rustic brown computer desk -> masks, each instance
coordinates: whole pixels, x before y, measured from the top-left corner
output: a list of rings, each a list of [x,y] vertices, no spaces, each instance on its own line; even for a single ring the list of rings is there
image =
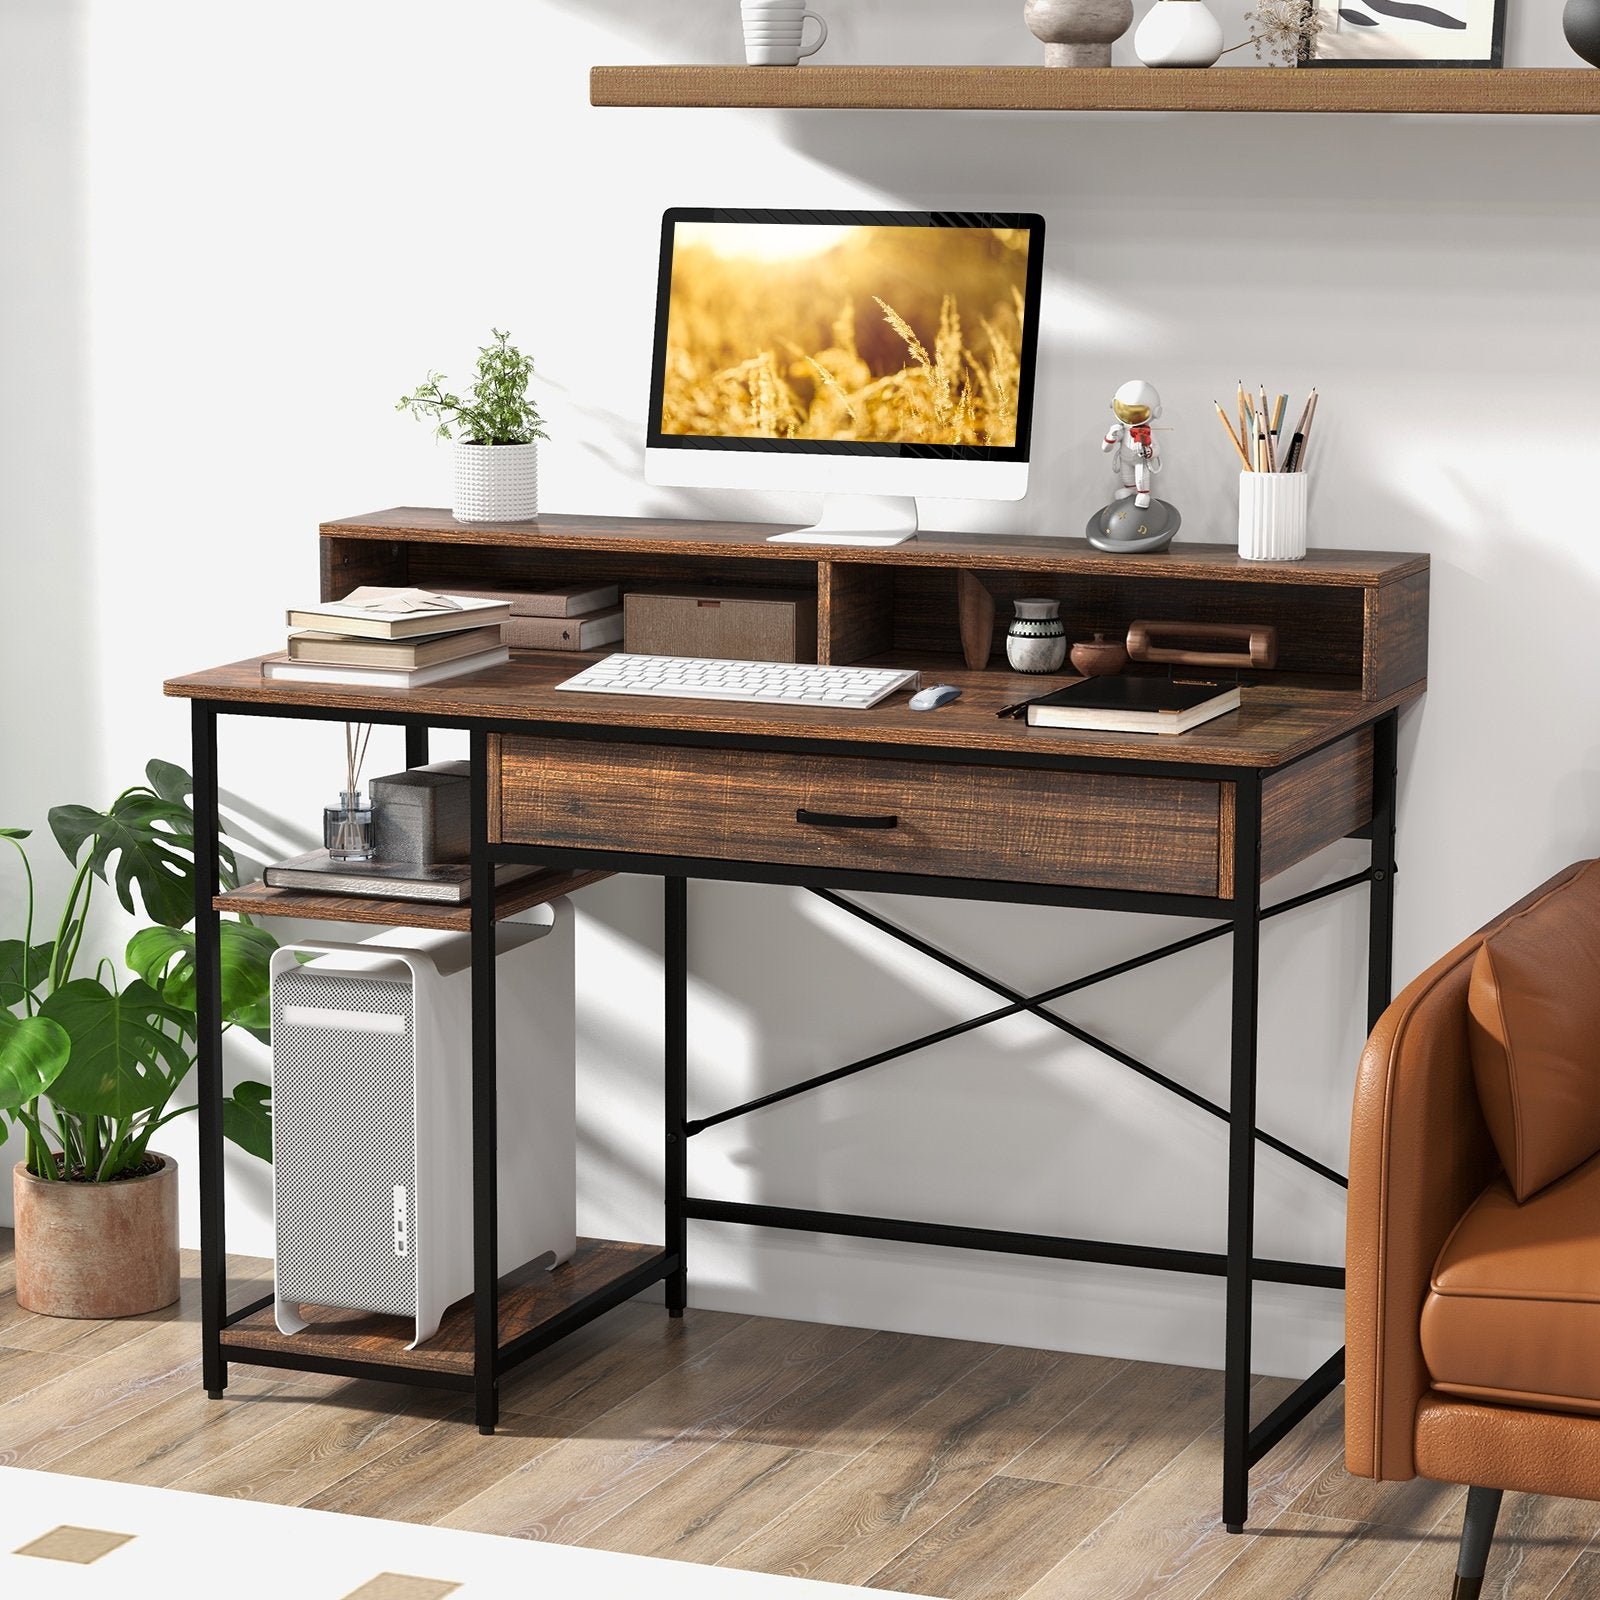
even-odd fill
[[[931,534],[889,549],[766,545],[767,526],[573,517],[467,528],[443,512],[398,509],[322,527],[322,597],[335,599],[359,583],[528,586],[574,580],[815,588],[819,661],[913,665],[965,689],[960,701],[932,713],[911,713],[903,695],[870,712],[561,694],[553,687],[591,657],[529,653],[493,670],[411,692],[263,683],[257,658],[168,682],[167,693],[192,699],[197,842],[204,1386],[220,1395],[229,1360],[384,1378],[472,1392],[481,1430],[496,1426],[499,1378],[508,1368],[661,1279],[672,1315],[686,1305],[686,1222],[701,1219],[1221,1276],[1226,1280],[1223,1521],[1235,1529],[1246,1521],[1249,1467],[1341,1381],[1341,1351],[1252,1427],[1248,1396],[1253,1283],[1342,1286],[1337,1265],[1259,1259],[1252,1248],[1257,1145],[1342,1185],[1342,1176],[1256,1125],[1258,957],[1263,919],[1358,885],[1370,894],[1367,1014],[1374,1021],[1390,997],[1397,713],[1426,688],[1428,557],[1416,554],[1318,550],[1299,563],[1244,563],[1227,547],[1185,544],[1148,556],[1107,557],[1078,540]],[[405,1324],[378,1316],[325,1312],[303,1335],[279,1335],[266,1300],[228,1307],[222,1179],[219,911],[469,927],[474,940],[473,1091],[476,1292],[426,1346],[407,1352]],[[705,1127],[1025,1009],[1230,1125],[1226,1252],[1214,1253],[711,1200],[688,1192],[687,1141]],[[496,1278],[494,990],[492,920],[615,871],[665,879],[665,1245],[588,1240],[566,1268]],[[1003,1003],[985,1015],[734,1108],[691,1119],[686,1087],[687,882],[697,877],[804,886],[987,988]],[[407,761],[425,760],[429,728],[468,732],[474,805],[471,906],[447,910],[247,888],[221,895],[216,882],[217,720],[222,714],[383,722],[407,729]],[[1000,633],[1018,595],[1057,595],[1072,639],[1146,619],[1272,623],[1280,632],[1278,667],[1249,675],[1242,710],[1179,738],[1034,731],[995,712],[1049,684],[1006,671]],[[1191,916],[1211,924],[1186,939],[1027,996],[845,898],[852,889]],[[1232,935],[1231,1098],[1223,1108],[1048,1009],[1061,996],[1223,935]],[[1263,881],[1351,834],[1371,839],[1367,869],[1263,910]],[[502,861],[542,863],[549,871],[495,898],[492,867]],[[992,626],[994,654],[984,671],[963,665],[962,595],[969,638]]]

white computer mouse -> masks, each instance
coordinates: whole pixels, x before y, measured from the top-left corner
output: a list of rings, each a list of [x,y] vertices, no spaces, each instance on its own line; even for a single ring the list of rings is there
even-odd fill
[[[929,686],[918,691],[911,697],[909,704],[913,711],[926,711],[935,709],[956,700],[962,693],[960,688],[952,685],[945,684]]]

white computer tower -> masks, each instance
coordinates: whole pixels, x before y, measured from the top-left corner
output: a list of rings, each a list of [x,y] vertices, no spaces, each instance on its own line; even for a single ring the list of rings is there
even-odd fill
[[[415,1318],[415,1344],[436,1332],[445,1309],[473,1291],[471,1158],[470,937],[462,933],[397,928],[353,944],[310,943],[283,947],[272,958],[273,1144],[276,1321],[285,1334],[304,1331],[301,1305],[336,1307]],[[497,926],[499,1272],[503,1274],[541,1257],[554,1267],[575,1251],[574,956],[571,902],[561,898]]]

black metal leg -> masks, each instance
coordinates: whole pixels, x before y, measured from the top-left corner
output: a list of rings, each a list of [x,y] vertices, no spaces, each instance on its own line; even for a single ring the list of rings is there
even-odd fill
[[[1503,1491],[1473,1486],[1469,1490],[1459,1550],[1452,1600],[1479,1600]]]
[[[419,767],[427,764],[429,759],[430,729],[424,724],[406,724],[405,729],[405,764],[407,768]]]
[[[496,961],[494,866],[489,854],[488,735],[475,731],[470,736],[471,838],[471,935],[472,1163],[474,1258],[474,1386],[476,1420],[480,1433],[493,1434],[498,1422],[498,1195]]]
[[[678,1263],[665,1281],[665,1298],[669,1315],[681,1318],[687,1301],[686,1241],[687,1157],[687,880],[681,876],[669,876],[664,880],[665,896],[664,963],[665,1002],[665,1247]]]
[[[1392,952],[1393,948],[1398,712],[1390,712],[1375,725],[1373,763],[1373,817],[1371,827],[1371,883],[1369,909],[1369,966],[1368,1029],[1374,1027],[1392,998]]]
[[[227,1383],[227,1367],[220,1350],[227,1298],[223,1149],[221,983],[219,955],[220,919],[212,901],[219,889],[218,852],[217,713],[210,704],[198,701],[192,704],[192,745],[194,826],[198,1140],[198,1169],[200,1200],[202,1367],[204,1389],[211,1398],[221,1398]]]
[[[1251,1347],[1253,1299],[1253,1234],[1260,924],[1260,850],[1261,780],[1258,773],[1239,777],[1235,785],[1232,999],[1224,1414],[1223,1520],[1230,1532],[1242,1531],[1249,1509]]]

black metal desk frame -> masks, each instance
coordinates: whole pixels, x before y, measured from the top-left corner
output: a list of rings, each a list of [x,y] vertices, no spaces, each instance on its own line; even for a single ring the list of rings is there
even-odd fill
[[[490,843],[487,741],[500,733],[838,754],[859,754],[859,747],[821,741],[436,717],[363,708],[359,718],[405,729],[407,765],[426,762],[430,727],[464,730],[469,734],[473,816],[471,853],[474,1368],[471,1378],[396,1365],[230,1348],[228,1327],[272,1303],[270,1295],[229,1313],[223,1182],[221,995],[219,958],[217,724],[222,714],[339,722],[344,715],[324,707],[196,699],[192,702],[198,998],[203,1381],[211,1397],[224,1393],[229,1359],[471,1391],[480,1432],[498,1425],[499,1379],[513,1367],[656,1281],[664,1281],[668,1314],[681,1317],[687,1302],[687,1223],[695,1219],[1223,1277],[1226,1281],[1222,1522],[1233,1532],[1244,1528],[1251,1467],[1342,1382],[1344,1354],[1338,1350],[1254,1427],[1250,1415],[1253,1286],[1257,1281],[1343,1288],[1344,1270],[1333,1265],[1262,1259],[1254,1254],[1255,1149],[1260,1143],[1339,1187],[1345,1177],[1256,1125],[1260,946],[1262,922],[1363,884],[1369,887],[1367,1015],[1370,1028],[1391,999],[1398,711],[1391,710],[1374,721],[1370,859],[1367,869],[1264,909],[1260,898],[1262,769],[1038,754],[896,750],[897,758],[1213,779],[1235,785],[1233,895],[1224,897],[1091,889]],[[689,1194],[688,1139],[710,1127],[1020,1012],[1028,1012],[1230,1126],[1226,1252],[1214,1253],[714,1200]],[[665,884],[665,1248],[628,1274],[515,1340],[499,1341],[494,894],[494,867],[510,861],[660,875]],[[690,1119],[687,1102],[688,894],[690,877],[800,886],[1002,998],[998,1008],[713,1115]],[[1215,921],[1211,928],[1028,996],[842,896],[849,889],[1170,915]],[[1222,1107],[1047,1008],[1054,1000],[1232,934],[1230,1104]]]

